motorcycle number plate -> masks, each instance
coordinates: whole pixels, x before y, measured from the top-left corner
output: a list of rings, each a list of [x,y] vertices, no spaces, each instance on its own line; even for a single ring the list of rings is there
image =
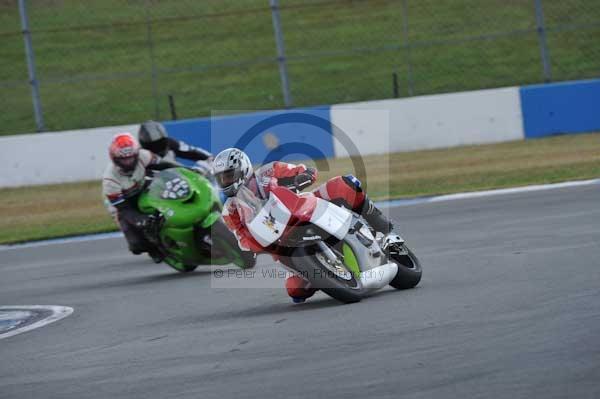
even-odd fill
[[[289,220],[291,216],[291,213],[278,197],[271,193],[270,198],[257,215],[247,226],[250,232],[259,244],[265,247],[273,243],[282,236]]]

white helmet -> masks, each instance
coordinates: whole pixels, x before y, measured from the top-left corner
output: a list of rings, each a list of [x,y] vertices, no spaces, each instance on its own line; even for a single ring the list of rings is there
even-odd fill
[[[213,163],[214,171],[214,175],[221,190],[227,197],[231,197],[235,195],[240,187],[253,175],[253,168],[249,158],[244,152],[236,148],[229,148],[220,152],[215,158]]]

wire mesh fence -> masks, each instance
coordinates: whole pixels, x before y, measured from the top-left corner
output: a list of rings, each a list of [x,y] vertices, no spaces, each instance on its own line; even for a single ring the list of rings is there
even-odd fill
[[[192,1],[124,0],[56,0],[16,1],[0,0],[0,83],[2,112],[0,116],[0,134],[136,123],[149,118],[163,120],[172,118],[169,95],[179,118],[210,115],[212,109],[267,109],[360,101],[545,82],[598,77],[600,73],[600,3],[583,0],[456,0],[444,2],[433,0],[219,0]],[[35,82],[30,81],[24,38],[30,36],[36,68]],[[44,126],[36,126],[31,88],[37,82]],[[24,33],[18,3],[26,4],[29,24]],[[275,29],[273,14],[277,12],[280,30]]]

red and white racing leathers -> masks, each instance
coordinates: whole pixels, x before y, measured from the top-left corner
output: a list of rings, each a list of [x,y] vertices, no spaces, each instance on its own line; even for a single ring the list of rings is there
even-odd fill
[[[294,183],[294,179],[297,175],[309,172],[304,164],[297,165],[276,161],[265,165],[256,170],[253,177],[244,185],[261,199],[268,199],[270,182],[274,177],[279,185],[287,186]],[[361,209],[365,201],[365,195],[360,188],[360,182],[354,176],[337,176],[313,190],[313,194],[318,197],[347,207],[356,211]],[[223,217],[226,224],[235,235],[242,250],[251,251],[257,253],[263,252],[264,248],[254,239],[244,223],[241,213],[243,205],[239,203],[237,197],[229,197],[224,205]],[[312,183],[317,179],[316,171],[309,175]]]
[[[262,166],[255,171],[253,175],[245,184],[255,195],[262,199],[266,199],[269,195],[268,188],[270,182],[274,177],[279,185],[289,185],[293,183],[296,176],[307,171],[306,166],[302,164],[296,165],[275,161]],[[249,231],[245,226],[240,213],[243,204],[240,204],[238,199],[234,196],[227,199],[224,205],[223,212],[224,221],[228,227],[235,235],[242,250],[255,252],[256,253],[263,252],[263,247],[254,239]],[[316,178],[316,173],[313,179],[313,183]]]
[[[266,199],[269,195],[268,191],[273,179],[277,180],[278,185],[290,185],[295,182],[296,175],[306,174],[304,181],[310,181],[311,185],[317,178],[317,170],[309,170],[302,164],[297,165],[281,162],[273,162],[263,166],[255,171],[254,176],[245,185],[261,199]],[[334,177],[314,190],[313,194],[318,197],[352,209],[358,212],[364,207],[366,197],[361,188],[360,181],[352,175]],[[245,205],[235,197],[229,197],[224,205],[223,217],[226,224],[235,235],[242,250],[251,251],[255,253],[263,252],[264,248],[255,240],[244,223],[243,213]],[[315,293],[316,289],[311,287],[310,281],[299,275],[295,275],[287,278],[285,284],[288,295],[293,298],[295,302],[302,302]],[[285,262],[284,258],[280,259],[274,254],[275,259]]]

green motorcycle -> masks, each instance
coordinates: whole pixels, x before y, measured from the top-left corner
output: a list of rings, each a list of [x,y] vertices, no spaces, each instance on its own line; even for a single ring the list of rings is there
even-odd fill
[[[222,206],[210,181],[194,171],[178,166],[158,172],[138,199],[138,207],[142,213],[159,215],[161,221],[157,226],[153,242],[165,256],[164,262],[179,272],[191,272],[201,265],[220,265],[233,263],[241,268],[252,268],[255,263],[255,255],[249,252],[241,251],[233,234],[224,224],[221,218]]]

